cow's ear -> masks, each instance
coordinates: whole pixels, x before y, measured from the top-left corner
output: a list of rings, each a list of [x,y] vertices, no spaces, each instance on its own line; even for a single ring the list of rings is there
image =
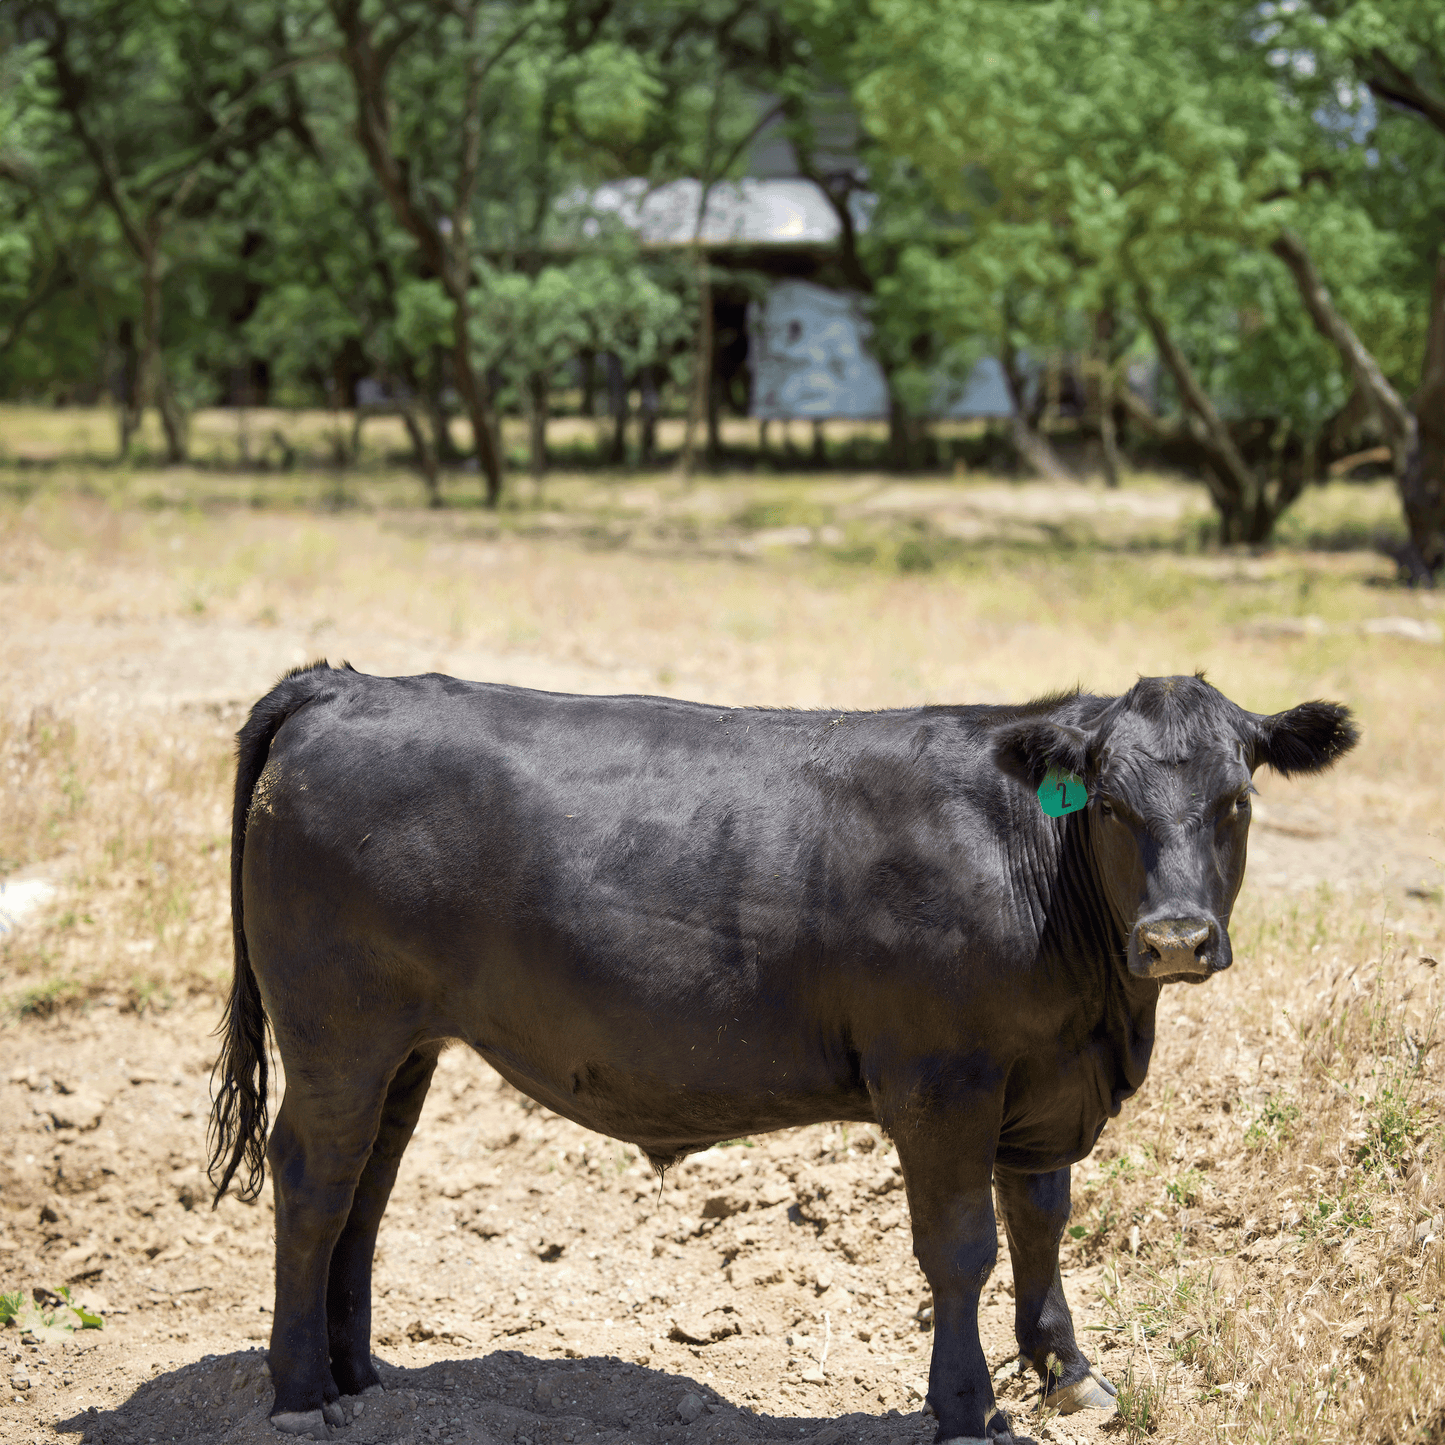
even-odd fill
[[[1256,718],[1250,758],[1251,771],[1266,763],[1282,775],[1316,772],[1328,766],[1356,745],[1359,735],[1348,709],[1338,704],[1321,701],[1310,701],[1278,714]]]
[[[1083,776],[1087,767],[1088,736],[1078,729],[1043,718],[1004,725],[994,737],[994,757],[999,768],[1031,789],[1037,789],[1052,769]]]

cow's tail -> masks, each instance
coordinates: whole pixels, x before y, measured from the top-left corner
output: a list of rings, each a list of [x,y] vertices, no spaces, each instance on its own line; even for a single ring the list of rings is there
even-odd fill
[[[238,1170],[245,1166],[244,1182],[239,1191],[241,1199],[256,1199],[263,1182],[269,1120],[267,1100],[268,1077],[267,1020],[258,985],[250,963],[244,927],[241,883],[246,827],[254,789],[267,762],[272,741],[284,722],[323,690],[317,685],[336,676],[325,661],[292,670],[254,707],[237,737],[237,765],[233,812],[231,860],[231,907],[234,949],[234,972],[230,995],[218,1033],[224,1038],[212,1075],[213,1102],[208,1131],[208,1175],[215,1189],[213,1209],[227,1190]]]

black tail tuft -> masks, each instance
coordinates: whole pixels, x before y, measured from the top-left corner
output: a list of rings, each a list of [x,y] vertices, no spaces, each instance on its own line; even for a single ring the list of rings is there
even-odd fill
[[[254,788],[266,764],[273,739],[286,720],[302,706],[318,697],[338,672],[323,661],[293,669],[253,709],[237,740],[237,775],[233,809],[231,891],[235,965],[232,988],[219,1033],[223,1034],[223,1046],[212,1074],[213,1102],[208,1134],[208,1175],[215,1189],[214,1208],[242,1166],[246,1169],[239,1197],[254,1200],[263,1184],[269,1119],[267,1101],[268,1076],[267,1019],[255,975],[251,967],[244,929],[241,881],[246,827]]]
[[[265,1147],[269,1127],[267,1093],[269,1068],[266,1044],[267,1023],[257,983],[246,955],[244,937],[237,932],[236,966],[231,993],[220,1030],[225,1038],[212,1075],[213,1104],[208,1134],[209,1157],[208,1174],[215,1189],[213,1207],[219,1202],[240,1167],[245,1164],[244,1180],[239,1192],[241,1199],[256,1199],[264,1179]]]

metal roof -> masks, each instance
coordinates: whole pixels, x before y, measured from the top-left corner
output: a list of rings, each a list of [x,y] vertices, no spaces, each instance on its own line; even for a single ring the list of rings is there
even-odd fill
[[[746,179],[736,182],[718,182],[710,191],[699,240],[709,247],[765,245],[830,246],[837,242],[841,229],[832,205],[818,186],[805,179]],[[651,188],[645,180],[633,178],[574,193],[564,204],[564,209],[585,209],[593,213],[583,224],[584,233],[597,234],[601,217],[611,215],[636,234],[643,245],[662,248],[686,246],[694,241],[702,189],[700,181],[688,177]],[[865,230],[867,216],[860,207],[854,223]]]

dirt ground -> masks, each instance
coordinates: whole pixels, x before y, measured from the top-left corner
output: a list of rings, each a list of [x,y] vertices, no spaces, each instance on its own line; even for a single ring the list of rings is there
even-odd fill
[[[818,1127],[728,1144],[687,1160],[660,1184],[634,1151],[556,1118],[510,1089],[468,1051],[445,1053],[381,1231],[376,1264],[374,1343],[386,1394],[356,1402],[339,1438],[357,1442],[707,1442],[798,1439],[821,1445],[895,1445],[932,1439],[933,1423],[922,1411],[931,1341],[926,1286],[913,1260],[902,1181],[891,1145],[873,1128]],[[272,1442],[264,1349],[270,1326],[272,1207],[269,1183],[254,1206],[227,1199],[213,1212],[202,1171],[218,1000],[202,991],[159,1008],[103,993],[85,1007],[6,1023],[0,1031],[0,1280],[6,1290],[60,1290],[105,1321],[103,1328],[61,1328],[80,1319],[53,1300],[0,1333],[0,1441],[143,1445],[185,1441]],[[157,728],[182,715],[193,732],[224,740],[277,672],[321,650],[379,671],[439,670],[531,685],[593,691],[657,690],[656,678],[623,657],[574,656],[556,648],[493,649],[409,625],[291,624],[220,608],[187,616],[145,606],[143,587],[119,563],[68,575],[64,586],[133,600],[27,624],[4,653],[10,703],[21,712],[60,705],[127,714]],[[1248,1217],[1258,1191],[1230,1105],[1287,1067],[1288,1042],[1246,1004],[1240,978],[1211,985],[1240,990],[1210,1023],[1219,1031],[1202,1070],[1199,991],[1166,1001],[1152,1078],[1184,1080],[1183,1102],[1209,1121],[1174,1159],[1218,1169],[1207,1209],[1181,1192],[1167,1224],[1203,1258],[1281,1259],[1285,1235]],[[1361,817],[1345,839],[1316,794],[1294,795],[1267,787],[1251,851],[1252,885],[1272,897],[1386,881],[1399,898],[1416,889],[1416,934],[1437,933],[1438,834]],[[1155,1370],[1149,1343],[1117,1307],[1119,1266],[1106,1249],[1068,1242],[1063,1276],[1084,1346],[1111,1377]],[[1000,1399],[1020,1435],[1051,1442],[1098,1442],[1118,1425],[1093,1412],[1052,1420],[1037,1412],[1034,1381],[1016,1373],[1008,1251],[1003,1241],[982,1311],[983,1340]],[[210,806],[222,834],[228,805],[223,793]],[[1108,1151],[1080,1176],[1101,1179]],[[212,938],[223,936],[224,913],[206,921]]]

